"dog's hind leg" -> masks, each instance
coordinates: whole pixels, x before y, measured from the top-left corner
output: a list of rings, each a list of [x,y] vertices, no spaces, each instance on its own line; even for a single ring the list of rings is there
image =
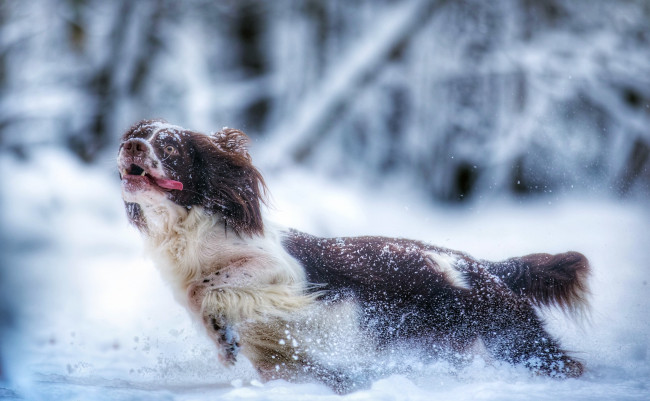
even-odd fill
[[[559,378],[579,377],[584,369],[582,364],[569,356],[560,346],[558,342],[544,329],[544,325],[531,303],[525,298],[517,295],[506,287],[504,283],[490,275],[480,271],[474,271],[477,286],[474,288],[471,302],[477,330],[487,349],[495,358],[514,364],[523,364],[536,373]]]
[[[505,312],[498,313],[491,318],[492,322],[487,326],[481,337],[488,351],[496,358],[515,364],[523,364],[534,372],[543,375],[560,378],[569,378],[581,376],[584,369],[582,364],[569,356],[560,346],[558,342],[543,328],[543,324],[535,314],[531,307],[529,311]]]

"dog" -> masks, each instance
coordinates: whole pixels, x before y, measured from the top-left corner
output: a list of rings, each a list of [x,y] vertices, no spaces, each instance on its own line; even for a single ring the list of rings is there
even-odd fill
[[[478,345],[490,358],[529,368],[535,374],[561,378],[577,378],[585,371],[582,363],[569,355],[545,329],[537,309],[553,305],[565,311],[578,311],[587,307],[589,263],[581,253],[534,254],[498,262],[478,260],[465,253],[412,240],[380,237],[321,238],[272,224],[262,216],[268,193],[262,176],[253,164],[247,148],[249,140],[242,131],[226,128],[209,136],[158,120],[143,120],[132,127],[122,136],[117,160],[122,186],[122,194],[129,220],[142,233],[147,251],[178,300],[217,345],[220,362],[232,366],[242,354],[250,361],[263,379],[319,380],[339,392],[348,392],[385,373],[372,358],[414,348],[422,358],[446,358],[457,364]]]

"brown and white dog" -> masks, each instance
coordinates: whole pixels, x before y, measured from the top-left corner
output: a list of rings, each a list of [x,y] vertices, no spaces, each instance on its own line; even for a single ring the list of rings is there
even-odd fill
[[[253,166],[246,147],[248,138],[236,129],[225,129],[210,136],[155,120],[139,122],[124,134],[119,149],[118,164],[128,218],[142,233],[148,250],[177,299],[204,327],[219,349],[220,361],[227,365],[233,364],[240,353],[248,358],[264,379],[282,378],[290,380],[312,377],[340,391],[348,391],[385,372],[371,359],[378,354],[416,348],[423,358],[448,357],[456,361],[479,343],[493,358],[529,367],[533,372],[554,377],[580,377],[583,365],[568,355],[545,329],[535,307],[555,305],[569,312],[586,306],[588,263],[582,254],[571,252],[556,255],[535,254],[499,262],[478,261],[464,253],[411,240],[377,237],[321,238],[273,225],[264,219],[262,212],[266,189],[260,172]]]

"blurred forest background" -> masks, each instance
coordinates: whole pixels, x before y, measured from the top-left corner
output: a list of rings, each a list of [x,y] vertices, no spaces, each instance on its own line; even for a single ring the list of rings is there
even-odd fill
[[[223,0],[113,0],[2,0],[0,7],[0,147],[28,159],[31,149],[47,146],[64,147],[89,164],[114,156],[119,135],[138,119],[155,117],[208,133],[226,126],[241,128],[255,140],[254,153],[263,170],[276,171],[299,164],[336,177],[355,177],[375,186],[392,177],[418,187],[433,200],[454,201],[492,194],[525,194],[582,192],[647,197],[650,186],[650,2],[645,0],[461,0],[330,0]]]

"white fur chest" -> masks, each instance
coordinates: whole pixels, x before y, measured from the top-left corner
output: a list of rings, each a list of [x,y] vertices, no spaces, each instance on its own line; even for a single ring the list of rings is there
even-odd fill
[[[187,307],[187,291],[189,286],[206,276],[219,271],[236,269],[229,286],[233,287],[244,286],[250,288],[263,287],[271,284],[291,286],[298,290],[303,290],[306,279],[302,267],[283,249],[278,231],[273,225],[267,225],[264,236],[244,237],[227,228],[221,216],[206,213],[201,207],[195,207],[188,210],[174,205],[170,207],[144,210],[149,230],[146,240],[147,249],[165,281],[172,287],[176,301]]]

